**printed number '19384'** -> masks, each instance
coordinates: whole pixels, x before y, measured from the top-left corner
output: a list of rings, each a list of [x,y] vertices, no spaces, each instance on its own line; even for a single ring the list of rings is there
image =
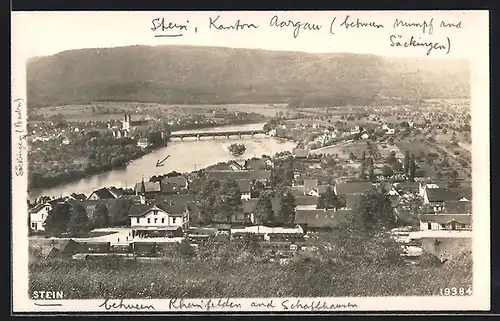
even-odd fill
[[[440,291],[440,295],[443,296],[459,296],[472,295],[472,287],[465,288],[461,287],[457,288],[455,287],[451,287],[453,288],[441,288]]]

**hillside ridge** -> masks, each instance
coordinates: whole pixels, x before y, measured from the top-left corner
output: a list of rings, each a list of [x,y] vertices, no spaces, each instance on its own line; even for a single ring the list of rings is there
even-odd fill
[[[178,45],[150,46],[135,45],[125,47],[80,49],[64,51],[54,55],[29,59],[27,70],[28,103],[30,107],[88,103],[94,101],[133,101],[157,103],[196,104],[243,103],[279,103],[297,100],[309,100],[321,105],[352,104],[368,104],[376,102],[380,97],[396,97],[402,99],[453,98],[469,98],[469,67],[467,62],[439,59],[420,59],[384,57],[371,54],[337,53],[310,53],[294,51],[277,51],[257,49],[237,49],[221,47],[182,46]]]

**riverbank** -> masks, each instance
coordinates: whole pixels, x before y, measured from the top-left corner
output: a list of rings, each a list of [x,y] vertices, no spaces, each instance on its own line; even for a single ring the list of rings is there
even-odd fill
[[[296,147],[296,143],[274,137],[256,138],[246,137],[248,138],[212,139],[175,141],[170,142],[168,146],[152,151],[144,156],[129,163],[125,168],[121,168],[94,175],[69,183],[50,188],[30,190],[28,194],[30,199],[38,198],[42,196],[58,197],[68,195],[72,193],[82,193],[87,195],[97,189],[104,187],[131,188],[144,177],[146,180],[150,177],[164,175],[173,171],[187,173],[203,169],[215,164],[232,160],[250,159],[255,157],[259,158],[263,155],[272,155],[283,152],[290,152]],[[242,143],[248,148],[242,156],[233,156],[228,151],[228,147],[233,143]],[[157,168],[155,163],[169,155],[171,156],[163,162],[163,166]]]
[[[164,143],[144,149],[138,148],[135,140],[126,143],[134,148],[125,150],[120,149],[123,145],[122,141],[117,141],[113,148],[122,150],[114,160],[112,159],[107,163],[93,165],[79,168],[75,166],[54,175],[45,175],[35,171],[30,171],[28,179],[28,193],[38,190],[49,189],[64,186],[80,180],[89,178],[95,175],[103,174],[115,170],[121,170],[125,168],[131,163],[145,156],[168,146],[172,141],[168,140]],[[188,126],[182,130],[188,131],[205,130],[210,131],[222,129],[243,128],[251,127],[261,129],[264,123],[260,122],[246,122],[240,125],[240,121],[236,121],[231,124],[220,126],[213,126],[210,124],[205,124],[201,127],[195,128]],[[102,146],[109,146],[110,141]]]

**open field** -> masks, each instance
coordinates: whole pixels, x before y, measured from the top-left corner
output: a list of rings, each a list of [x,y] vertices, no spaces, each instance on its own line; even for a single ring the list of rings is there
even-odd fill
[[[275,117],[277,112],[284,112],[290,111],[285,104],[234,104],[212,105],[174,105],[147,103],[121,102],[97,102],[92,104],[80,105],[68,105],[48,107],[43,107],[31,110],[33,115],[40,115],[46,117],[54,117],[59,115],[64,119],[68,121],[89,121],[112,120],[121,120],[124,113],[131,113],[134,120],[139,120],[148,117],[162,117],[199,114],[205,114],[210,115],[215,111],[219,111],[257,113],[267,117]]]
[[[351,153],[353,153],[357,158],[361,158],[364,150],[368,156],[369,151],[366,141],[361,141],[351,142],[339,144],[334,146],[330,146],[311,151],[311,153],[320,154],[327,154],[331,155],[333,154],[337,154],[339,158],[349,159]]]
[[[246,251],[240,252],[234,258],[210,255],[205,258],[190,258],[174,255],[156,262],[125,262],[114,259],[93,262],[89,261],[74,262],[58,259],[50,259],[31,262],[29,268],[29,291],[40,288],[48,290],[56,289],[64,292],[68,299],[95,299],[105,297],[109,299],[194,298],[225,297],[229,298],[242,297],[310,297],[430,295],[439,295],[439,288],[444,288],[452,284],[457,287],[469,287],[472,280],[472,262],[470,252],[457,255],[456,259],[442,265],[424,264],[416,266],[408,264],[398,265],[390,264],[384,259],[373,261],[368,258],[348,258],[338,254],[320,259],[306,255],[294,258],[287,265],[281,265],[276,262],[258,262]]]

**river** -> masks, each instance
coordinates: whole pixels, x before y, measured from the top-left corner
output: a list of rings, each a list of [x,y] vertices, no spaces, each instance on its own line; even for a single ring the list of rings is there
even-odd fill
[[[74,192],[88,195],[95,189],[112,186],[133,188],[133,186],[143,178],[147,181],[151,176],[165,174],[172,171],[183,172],[189,172],[207,167],[216,163],[236,159],[244,159],[261,156],[265,154],[270,155],[283,151],[290,151],[295,147],[296,143],[258,135],[254,137],[231,138],[219,137],[215,139],[206,136],[200,140],[193,138],[186,138],[182,141],[171,141],[167,146],[154,151],[130,163],[126,168],[109,171],[62,185],[49,188],[32,190],[28,194],[30,199],[42,196],[64,196]],[[248,124],[235,126],[226,126],[203,129],[203,131],[218,131],[262,129],[263,124]],[[243,143],[248,148],[242,156],[232,156],[227,149],[232,143]],[[156,162],[166,157],[170,155],[162,167],[156,167]],[[201,130],[189,130],[193,132]]]

